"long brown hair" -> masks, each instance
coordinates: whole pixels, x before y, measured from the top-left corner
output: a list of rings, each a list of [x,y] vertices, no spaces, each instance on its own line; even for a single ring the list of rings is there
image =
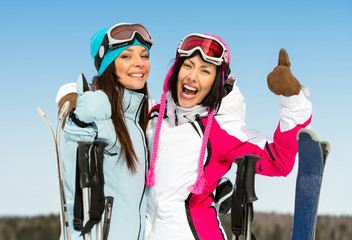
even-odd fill
[[[115,65],[113,62],[103,73],[100,77],[96,77],[96,78],[93,84],[93,89],[99,90],[103,90],[108,96],[111,104],[111,110],[112,114],[111,116],[112,122],[114,126],[116,134],[115,146],[118,140],[120,144],[121,152],[120,157],[123,156],[125,157],[127,166],[133,174],[136,170],[136,163],[138,160],[135,153],[133,146],[125,121],[123,107],[123,100],[124,88],[118,81],[118,77],[116,74]],[[143,104],[140,115],[139,123],[145,136],[145,134],[148,122],[148,100],[145,100]],[[141,90],[137,91],[142,93],[148,98],[148,94],[147,83]]]

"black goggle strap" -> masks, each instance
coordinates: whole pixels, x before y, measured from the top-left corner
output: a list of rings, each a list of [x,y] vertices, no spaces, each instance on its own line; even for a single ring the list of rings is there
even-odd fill
[[[224,73],[224,77],[223,81],[225,81],[227,79],[231,72],[231,70],[228,62],[223,61],[222,66]]]
[[[94,58],[95,62],[96,63],[94,63],[97,70],[98,71],[99,71],[102,61],[107,50],[108,49],[109,41],[107,34],[105,34],[104,38],[100,47],[97,54],[96,54]]]

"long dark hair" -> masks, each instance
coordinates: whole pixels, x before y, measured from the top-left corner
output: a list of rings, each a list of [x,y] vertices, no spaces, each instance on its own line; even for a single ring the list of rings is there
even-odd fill
[[[99,90],[103,90],[108,96],[111,104],[111,110],[112,114],[111,116],[112,122],[114,126],[116,134],[115,146],[118,140],[120,144],[121,152],[120,157],[123,156],[125,157],[127,166],[133,174],[136,170],[136,163],[138,160],[135,153],[133,146],[125,121],[123,107],[123,100],[124,88],[118,81],[118,77],[116,74],[115,65],[113,62],[103,73],[101,76],[96,78],[93,84],[93,89]],[[147,127],[148,119],[148,101],[144,101],[141,111],[140,116],[139,123],[144,133],[144,135]],[[137,92],[143,93],[148,98],[148,94],[147,83],[145,86]]]
[[[220,107],[223,96],[223,81],[222,70],[221,66],[217,66],[216,69],[216,73],[215,80],[212,87],[210,91],[200,104],[203,106],[208,107],[211,109],[213,108],[216,111]],[[191,58],[197,55],[201,56],[198,51],[195,51],[191,56],[187,57],[180,57],[175,60],[176,62],[174,67],[173,72],[170,78],[170,87],[172,96],[175,102],[178,103],[177,92],[177,87],[178,75],[181,67],[186,59]]]

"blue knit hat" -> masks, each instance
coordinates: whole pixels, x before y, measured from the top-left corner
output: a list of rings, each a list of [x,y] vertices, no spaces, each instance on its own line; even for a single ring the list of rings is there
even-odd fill
[[[136,39],[135,40],[133,44],[117,48],[116,48],[112,50],[108,48],[102,60],[98,73],[99,78],[102,74],[113,61],[126,49],[130,47],[135,45],[139,45],[145,47],[147,50],[149,56],[149,50],[147,46],[142,44]],[[103,28],[94,34],[92,38],[91,37],[90,53],[93,59],[95,62],[94,58],[97,54],[103,41],[105,35],[109,28]]]

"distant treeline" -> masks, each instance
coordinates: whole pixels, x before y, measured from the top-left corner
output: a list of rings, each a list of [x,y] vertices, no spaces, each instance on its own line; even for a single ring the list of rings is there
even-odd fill
[[[288,214],[262,213],[254,212],[254,219],[252,225],[253,233],[257,240],[291,240],[291,231],[293,220],[293,216]],[[317,223],[316,240],[352,240],[352,216],[318,216]],[[231,240],[231,216],[228,214],[220,217],[222,223],[227,234],[229,240]]]
[[[58,215],[47,215],[49,216],[25,217],[10,217],[0,218],[0,240],[59,240],[60,232],[60,224]]]
[[[60,232],[59,215],[49,215],[47,216],[25,217],[6,217],[0,218],[0,240],[59,240]],[[257,240],[289,240],[290,238],[292,222],[292,215],[269,213],[259,213],[255,212],[254,219],[252,226],[254,234]],[[352,240],[352,217],[320,216],[318,218],[316,240]],[[228,239],[231,240],[231,228],[230,215],[222,215],[220,218],[228,236]],[[168,239],[167,235],[164,239]]]

